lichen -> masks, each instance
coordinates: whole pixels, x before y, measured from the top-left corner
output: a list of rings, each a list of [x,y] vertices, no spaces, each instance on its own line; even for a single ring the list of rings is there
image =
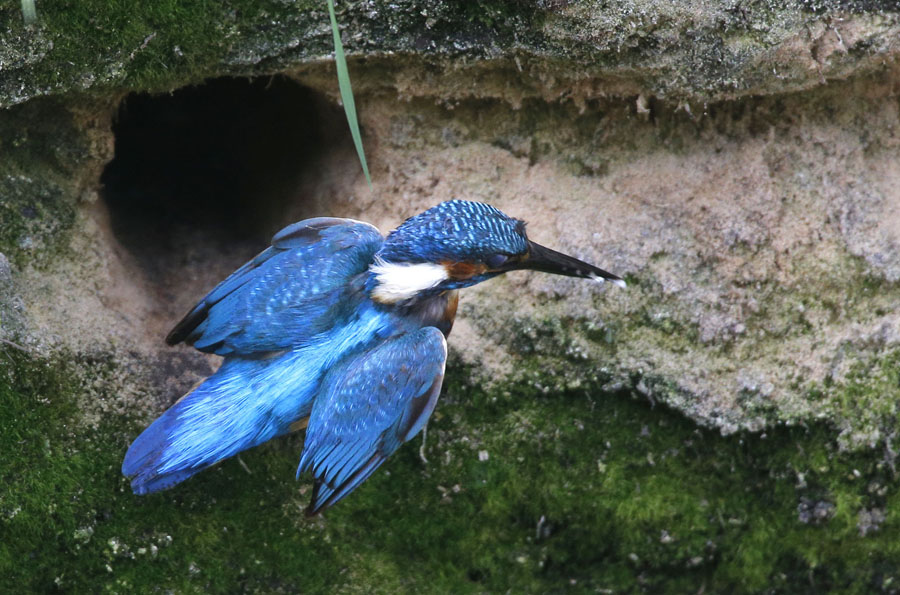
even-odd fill
[[[77,100],[62,102],[55,99],[39,99],[20,106],[0,111],[0,150],[5,156],[0,166],[0,217],[4,223],[0,227],[0,251],[16,265],[42,266],[66,250],[78,209],[86,194],[93,196],[93,191],[86,188],[85,180],[91,178],[108,153],[93,143],[92,126],[86,126],[77,115],[82,104]]]
[[[843,447],[851,449],[867,448],[872,449],[882,449],[888,453],[892,466],[896,457],[895,451],[898,435],[898,406],[900,402],[900,348],[883,347],[874,351],[864,351],[850,343],[846,343],[840,357],[846,360],[838,363],[847,371],[842,374],[837,370],[823,381],[813,384],[809,389],[814,398],[822,402],[829,417],[837,421],[841,429],[840,443]]]

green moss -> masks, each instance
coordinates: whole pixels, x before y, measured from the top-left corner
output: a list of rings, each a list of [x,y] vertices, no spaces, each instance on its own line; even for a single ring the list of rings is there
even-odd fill
[[[7,61],[24,85],[20,88],[0,89],[0,106],[45,89],[106,91],[125,89],[162,91],[197,82],[211,75],[269,73],[274,69],[331,53],[332,43],[324,0],[286,2],[275,0],[236,2],[166,0],[150,3],[124,3],[105,0],[70,0],[39,6],[37,26],[25,27],[16,4],[0,9],[0,18],[10,24],[11,53]],[[385,50],[420,49],[437,45],[449,49],[465,44],[484,53],[500,39],[528,35],[537,10],[529,3],[496,0],[475,5],[437,2],[377,2],[372,6],[338,2],[338,21],[351,39],[347,48],[351,53],[367,47]]]
[[[119,471],[122,453],[139,428],[133,419],[110,413],[95,430],[84,429],[75,405],[83,388],[71,381],[71,364],[34,360],[14,350],[0,351],[0,449],[0,528],[16,538],[0,542],[0,588],[32,591],[171,590],[179,592],[270,591],[543,591],[564,589],[667,592],[753,590],[863,592],[892,582],[900,556],[896,510],[900,500],[889,463],[879,456],[842,453],[833,445],[834,432],[825,426],[778,428],[762,436],[742,434],[724,438],[644,400],[590,390],[547,395],[525,384],[486,393],[452,375],[428,431],[424,464],[419,457],[420,438],[405,447],[359,490],[320,519],[303,519],[310,482],[292,480],[303,436],[274,441],[215,468],[170,491],[147,497],[133,497]]]
[[[377,0],[369,3],[339,2],[336,8],[349,54],[405,54],[495,59],[494,77],[503,71],[521,80],[521,65],[512,73],[510,57],[540,62],[550,74],[581,79],[587,72],[624,81],[653,95],[704,101],[765,90],[784,91],[811,85],[818,79],[802,61],[780,60],[773,75],[772,48],[784,45],[818,21],[845,14],[845,0],[822,0],[818,17],[798,6],[766,1],[745,3],[738,7],[714,4],[698,9],[695,3],[664,0],[578,1],[574,2],[499,0],[459,3],[430,0]],[[18,3],[8,3],[0,9],[0,20],[7,24],[0,55],[9,82],[0,84],[0,105],[8,105],[51,92],[171,89],[215,75],[254,75],[292,68],[332,52],[324,1],[314,0],[185,1],[166,0],[150,3],[129,3],[106,0],[67,0],[37,6],[37,24],[25,27]],[[866,64],[872,53],[885,52],[883,38],[890,33],[888,12],[884,21],[860,26],[861,36],[841,62],[823,75],[843,75]]]
[[[510,31],[517,26],[521,30],[523,25],[528,26],[537,13],[535,9],[536,3],[518,0],[482,0],[478,2],[466,3],[450,3],[447,8],[463,11],[467,20],[498,30],[500,29]]]
[[[868,447],[873,448],[884,446],[889,453],[893,451],[897,434],[900,429],[898,422],[898,404],[900,400],[900,349],[868,352],[848,343],[843,346],[834,367],[839,374],[837,380],[829,376],[825,381],[809,387],[811,400],[824,398],[829,415],[842,427],[841,445],[850,448]],[[839,373],[842,368],[848,370],[843,374]]]
[[[105,0],[71,0],[38,7],[39,28],[23,32],[24,36],[40,36],[52,43],[41,63],[29,72],[28,78],[35,87],[91,88],[96,85],[155,90],[163,90],[197,81],[211,75],[240,35],[286,16],[309,10],[313,2],[288,3],[265,1],[233,6],[230,2],[165,0],[151,3],[124,3]],[[19,24],[8,13],[8,22]],[[6,12],[14,12],[16,7],[9,7]]]

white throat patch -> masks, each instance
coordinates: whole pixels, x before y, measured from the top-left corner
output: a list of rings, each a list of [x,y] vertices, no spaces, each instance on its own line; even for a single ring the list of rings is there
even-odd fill
[[[448,279],[448,272],[443,265],[431,263],[390,263],[376,257],[375,262],[370,266],[370,270],[375,275],[376,283],[371,296],[378,302],[390,304],[401,302],[412,298],[421,292],[433,288]]]

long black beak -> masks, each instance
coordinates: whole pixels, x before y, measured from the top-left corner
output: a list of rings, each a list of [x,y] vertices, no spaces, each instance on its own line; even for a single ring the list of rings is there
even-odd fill
[[[529,251],[527,255],[510,266],[509,270],[518,269],[526,269],[567,276],[592,279],[599,282],[608,281],[624,288],[626,284],[623,279],[611,273],[567,255],[529,241]]]

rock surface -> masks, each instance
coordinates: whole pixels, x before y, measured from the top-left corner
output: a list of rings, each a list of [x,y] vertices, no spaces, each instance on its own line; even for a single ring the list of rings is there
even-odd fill
[[[349,54],[385,62],[387,69],[378,68],[378,79],[404,94],[404,80],[416,87],[440,79],[433,92],[443,97],[536,96],[549,100],[644,94],[676,101],[703,102],[808,89],[832,79],[877,70],[897,56],[900,24],[896,3],[889,0],[760,0],[712,2],[657,0],[494,0],[476,3],[450,3],[433,0],[365,0],[337,8]],[[25,28],[16,4],[0,9],[7,29],[0,31],[0,107],[13,105],[37,96],[84,90],[106,93],[123,88],[165,90],[212,75],[266,74],[328,59],[331,51],[331,33],[323,4],[314,0],[261,0],[238,9],[226,3],[185,8],[177,12],[150,5],[128,12],[97,9],[87,2],[63,7],[42,7],[37,24]],[[408,58],[414,58],[412,71],[390,80]],[[429,64],[427,74],[421,73],[421,60]]]
[[[95,432],[125,415],[148,421],[217,365],[215,359],[161,343],[167,331],[205,291],[264,246],[273,232],[290,221],[321,214],[367,219],[386,232],[414,213],[453,197],[485,201],[529,222],[529,237],[627,277],[627,290],[536,274],[514,273],[466,291],[451,342],[451,363],[501,404],[512,386],[537,395],[628,392],[672,408],[701,426],[722,433],[824,423],[841,448],[878,454],[877,475],[896,465],[900,358],[900,13],[894,2],[720,2],[621,0],[613,2],[487,2],[468,9],[466,3],[362,1],[339,11],[374,188],[363,180],[337,100],[326,13],[319,2],[259,2],[238,9],[226,3],[175,17],[162,9],[140,8],[127,18],[81,4],[65,14],[39,4],[37,26],[17,25],[17,5],[0,11],[0,141],[0,334],[41,358],[73,358],[85,371],[77,373],[79,424]],[[808,489],[791,515],[810,525],[847,521],[865,537],[885,521],[883,494],[851,512],[824,490]],[[471,428],[452,445],[488,452],[478,444],[493,440]],[[526,435],[535,418],[504,418],[510,435]],[[701,546],[678,567],[706,564]],[[450,415],[459,415],[459,397],[448,395]],[[175,91],[153,97],[129,91]]]
[[[531,236],[627,275],[632,285],[624,292],[601,290],[575,281],[517,274],[469,292],[454,347],[488,379],[532,368],[515,362],[555,360],[552,377],[532,380],[552,391],[589,382],[637,390],[723,431],[824,417],[843,428],[847,445],[876,445],[892,432],[894,391],[875,390],[863,407],[847,405],[843,392],[860,377],[876,387],[899,348],[900,202],[897,193],[897,69],[894,65],[899,14],[870,6],[773,7],[624,2],[611,4],[493,5],[477,15],[436,4],[385,12],[361,2],[342,15],[348,47],[369,59],[355,61],[357,91],[376,187],[366,190],[346,145],[340,113],[328,103],[334,88],[321,12],[292,9],[263,28],[255,17],[233,15],[217,61],[214,73],[282,72],[314,91],[312,100],[281,78],[262,107],[291,118],[286,98],[302,102],[325,123],[298,120],[293,134],[318,139],[318,150],[289,145],[265,159],[230,155],[231,167],[255,171],[242,192],[265,196],[267,215],[253,200],[230,206],[232,216],[257,220],[241,244],[199,216],[155,242],[139,224],[115,231],[115,218],[128,219],[127,197],[171,196],[176,190],[151,177],[174,166],[175,133],[133,159],[160,169],[100,175],[113,156],[113,123],[123,86],[145,75],[136,63],[111,64],[112,54],[65,69],[50,88],[38,83],[57,59],[66,33],[52,33],[53,13],[36,29],[11,28],[3,79],[7,106],[48,92],[58,97],[29,101],[4,111],[4,212],[3,251],[15,262],[20,290],[5,302],[4,330],[31,342],[170,356],[158,339],[198,295],[263,245],[266,235],[295,218],[323,213],[369,219],[388,231],[406,217],[452,196],[483,200],[530,221]],[[118,116],[135,120],[134,136],[199,114],[182,93],[172,97],[163,117],[133,101]],[[237,105],[215,112],[230,127],[246,126],[261,147],[272,122],[252,120]],[[220,172],[211,161],[198,171],[213,196]],[[169,55],[172,82],[195,74]],[[59,94],[79,88],[73,81],[91,81],[92,97]],[[225,83],[197,101],[217,101],[230,90]],[[171,34],[150,30],[141,52]],[[226,210],[198,191],[211,212]],[[823,85],[829,75],[852,78]],[[284,179],[276,189],[262,179]],[[180,212],[169,203],[167,218]]]

